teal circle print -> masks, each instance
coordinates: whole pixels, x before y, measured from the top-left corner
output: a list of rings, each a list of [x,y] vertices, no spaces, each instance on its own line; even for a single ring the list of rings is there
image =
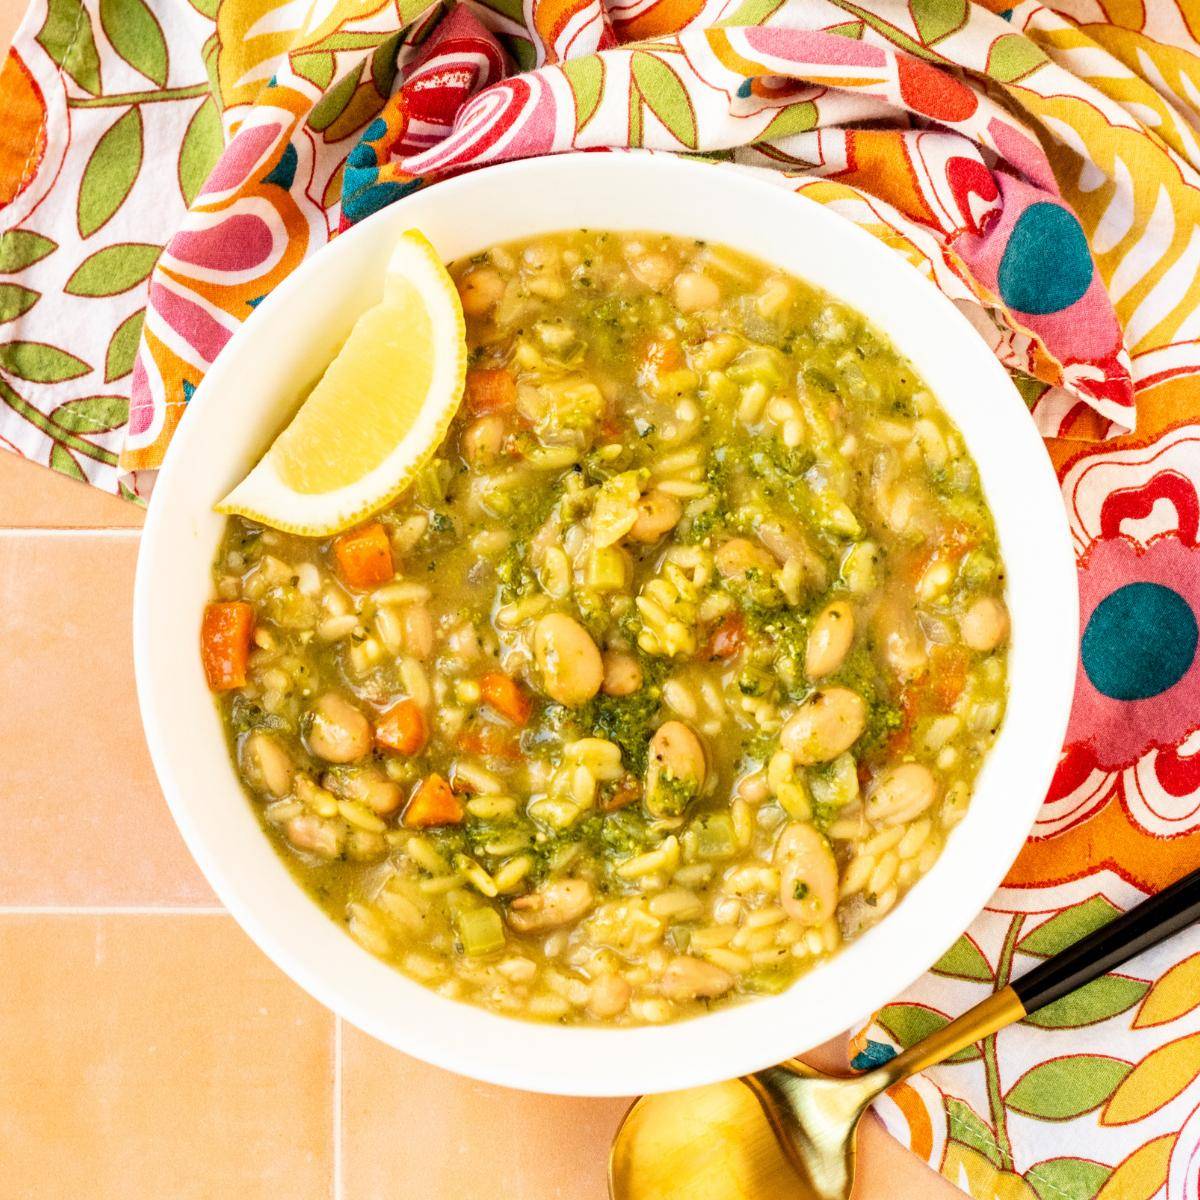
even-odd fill
[[[1003,254],[998,273],[998,284],[1002,299],[1009,308],[1034,315],[1044,315],[1064,310],[1080,299],[1090,287],[1094,269],[1085,235],[1076,217],[1064,207],[1041,201],[1029,207],[1016,221]]]
[[[1082,638],[1082,662],[1088,678],[1098,691],[1114,699],[1128,701],[1145,699],[1164,693],[1184,676],[1194,661],[1199,635],[1196,617],[1187,601],[1171,588],[1155,583],[1136,581],[1109,594],[1092,612]]]

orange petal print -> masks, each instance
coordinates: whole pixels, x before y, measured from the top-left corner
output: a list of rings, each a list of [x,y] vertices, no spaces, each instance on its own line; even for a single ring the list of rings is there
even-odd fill
[[[1006,886],[1024,887],[1053,885],[1081,878],[1106,867],[1145,891],[1158,891],[1184,874],[1200,857],[1200,830],[1169,839],[1154,837],[1130,819],[1117,796],[1111,796],[1095,815],[1059,835],[1027,843],[1005,879]]]
[[[1169,1023],[1191,1011],[1200,1003],[1200,952],[1178,963],[1167,971],[1152,987],[1144,998],[1133,1023],[1134,1028],[1150,1027]]]
[[[705,0],[658,0],[626,20],[622,20],[619,15],[614,15],[614,29],[620,42],[649,39],[675,33],[690,23],[703,9]]]
[[[1160,1191],[1166,1181],[1170,1156],[1177,1134],[1172,1132],[1152,1139],[1134,1151],[1116,1167],[1096,1196],[1094,1200],[1149,1200]]]
[[[15,49],[10,49],[0,74],[0,91],[7,99],[6,111],[7,129],[4,138],[0,140],[0,207],[7,206],[20,194],[35,176],[45,153],[47,142],[46,107],[41,90]]]
[[[1127,1125],[1142,1120],[1167,1104],[1191,1084],[1200,1072],[1200,1033],[1193,1033],[1159,1047],[1146,1056],[1125,1078],[1108,1101],[1101,1117],[1101,1124],[1106,1126]]]

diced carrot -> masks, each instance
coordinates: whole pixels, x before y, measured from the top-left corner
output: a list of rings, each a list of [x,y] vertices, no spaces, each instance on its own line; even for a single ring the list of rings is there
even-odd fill
[[[625,427],[615,415],[609,414],[604,417],[598,427],[598,436],[602,441],[611,442],[620,440],[625,432]]]
[[[498,714],[520,727],[527,723],[532,711],[532,701],[525,691],[514,681],[502,673],[494,672],[484,675],[479,681],[482,701]]]
[[[966,682],[968,656],[964,648],[953,646],[936,646],[931,655],[929,682],[933,695],[941,711],[949,711],[960,697]]]
[[[707,645],[706,656],[709,660],[725,660],[736,656],[741,649],[745,639],[745,623],[741,612],[734,612],[725,616],[712,632]]]
[[[913,686],[904,687],[899,698],[899,705],[901,712],[901,720],[899,726],[892,731],[887,743],[887,751],[890,757],[905,753],[910,747],[914,728],[919,715],[923,690]]]
[[[467,406],[473,413],[480,414],[509,411],[515,406],[517,397],[516,381],[512,373],[505,368],[475,368],[468,371],[466,377],[465,394]]]
[[[421,828],[460,823],[466,812],[447,782],[439,775],[434,773],[423,779],[413,794],[403,815],[403,822],[407,827]]]
[[[671,336],[655,338],[648,343],[644,352],[644,363],[647,368],[655,373],[679,369],[686,364],[682,349],[677,338]]]
[[[346,585],[355,590],[365,590],[382,585],[394,577],[395,571],[389,538],[381,522],[373,522],[343,534],[334,541],[333,547],[339,573]]]
[[[250,604],[240,601],[210,603],[206,605],[202,620],[201,643],[202,662],[209,688],[214,691],[226,691],[243,686],[246,681],[246,671],[254,625],[254,611]]]
[[[428,725],[422,708],[412,699],[403,699],[383,713],[375,725],[375,742],[379,748],[410,756],[422,752],[428,740]]]
[[[518,761],[523,755],[514,729],[489,722],[480,722],[463,730],[457,738],[458,748],[467,753]]]

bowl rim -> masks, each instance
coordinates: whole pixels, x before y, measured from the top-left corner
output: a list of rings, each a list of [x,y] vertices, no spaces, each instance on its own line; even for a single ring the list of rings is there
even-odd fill
[[[373,1036],[427,1062],[491,1083],[557,1094],[603,1096],[671,1090],[752,1072],[829,1039],[903,990],[942,955],[990,899],[1026,839],[1058,760],[1074,687],[1078,609],[1074,560],[1058,483],[1042,442],[1006,372],[957,307],[907,261],[839,213],[780,187],[779,175],[653,154],[571,154],[494,165],[415,193],[362,221],[303,262],[263,301],[236,332],[197,388],[179,425],[155,485],[139,553],[134,596],[134,660],[139,703],[154,768],[183,839],[225,908],[277,966],[328,1008]],[[778,209],[777,197],[795,205],[796,225],[851,249],[945,330],[948,347],[971,364],[971,386],[996,406],[986,416],[1016,460],[1022,501],[1037,518],[1004,514],[1004,528],[1019,525],[1045,563],[1036,625],[1030,622],[1032,580],[1008,580],[1023,590],[1010,658],[1009,711],[979,779],[971,807],[938,860],[883,921],[781,993],[667,1025],[613,1028],[540,1024],[502,1016],[437,995],[374,958],[343,932],[289,876],[288,883],[316,920],[301,917],[299,904],[281,916],[255,895],[257,881],[239,877],[230,867],[228,845],[202,820],[201,787],[176,764],[167,705],[175,686],[160,675],[154,614],[166,545],[182,516],[172,510],[188,469],[188,451],[220,386],[233,379],[238,361],[258,348],[259,333],[332,269],[333,259],[405,229],[408,211],[428,208],[431,193],[446,207],[495,189],[584,188],[604,189],[618,205],[631,187],[726,193],[730,202]],[[989,820],[975,830],[971,818],[1000,761],[1022,784],[1003,813],[989,794]],[[1036,719],[1021,716],[1021,742],[1013,742],[1014,661],[1024,639],[1037,644],[1037,664],[1022,662],[1021,697],[1037,708]],[[982,466],[986,458],[994,480],[1004,480],[983,439],[967,438],[1000,530],[1002,522]],[[258,828],[226,754],[225,768]],[[624,226],[614,218],[609,228],[655,228],[652,220]],[[517,237],[500,230],[484,246]],[[951,851],[970,856],[950,870]],[[1000,537],[1007,563],[1014,543]]]

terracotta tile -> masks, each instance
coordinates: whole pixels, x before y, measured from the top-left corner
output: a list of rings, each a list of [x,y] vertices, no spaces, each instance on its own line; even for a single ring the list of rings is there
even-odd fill
[[[0,49],[6,53],[8,47],[26,8],[25,0],[0,0]]]
[[[0,840],[0,905],[118,905],[215,904],[215,899],[182,844],[154,778],[142,734],[134,690],[130,619],[137,536],[92,534],[20,535],[0,533],[0,695],[5,700],[0,723],[0,822],[7,833]]]
[[[12,528],[75,527],[140,527],[144,520],[144,510],[138,506],[57,473],[9,452],[0,451],[0,526]],[[0,23],[4,17],[4,9],[0,6]]]
[[[401,1196],[418,1196],[432,1200],[474,1200],[485,1195],[510,1200],[602,1200],[606,1195],[606,1163],[610,1140],[630,1102],[626,1100],[588,1100],[537,1095],[476,1083],[418,1062],[344,1024],[342,1083],[344,1200],[393,1200]]]
[[[0,959],[6,967],[0,996],[0,1144],[3,1148],[3,1195],[47,1200],[129,1200],[130,1196],[179,1200],[329,1200],[332,1184],[332,1017],[279,973],[225,915],[0,916]]]
[[[872,1114],[868,1114],[860,1131],[857,1172],[852,1200],[964,1200],[964,1193],[950,1183],[946,1178],[930,1169],[925,1162],[895,1140]]]

